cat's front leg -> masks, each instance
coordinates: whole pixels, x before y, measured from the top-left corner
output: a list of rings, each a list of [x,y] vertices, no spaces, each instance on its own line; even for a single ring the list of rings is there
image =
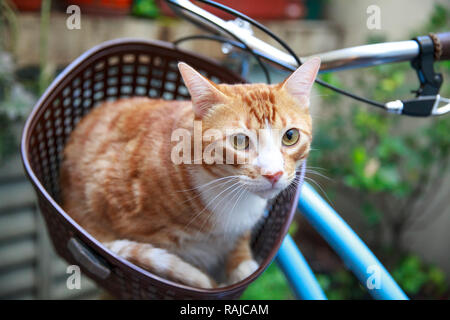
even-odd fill
[[[158,248],[150,244],[126,240],[116,240],[103,244],[110,250],[137,265],[157,275],[170,280],[194,287],[207,288],[213,288],[217,286],[214,280],[202,271],[194,266],[186,262],[176,255],[171,253],[164,249]]]
[[[230,253],[228,257],[227,266],[227,284],[230,285],[238,282],[246,278],[256,271],[259,266],[257,262],[253,258],[250,246],[250,232],[246,232],[242,237],[238,239],[234,248]]]

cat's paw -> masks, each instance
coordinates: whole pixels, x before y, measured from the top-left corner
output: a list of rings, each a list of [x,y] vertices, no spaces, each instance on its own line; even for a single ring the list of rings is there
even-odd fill
[[[178,279],[180,282],[190,286],[199,288],[208,289],[217,288],[217,286],[216,282],[202,272],[200,271],[195,270],[191,270],[188,276],[183,279]]]
[[[164,249],[156,248],[150,244],[137,243],[133,241],[125,240],[118,240],[110,242],[103,243],[108,249],[139,266],[149,271],[167,279],[193,287],[209,289],[218,287],[216,282],[201,270],[186,262],[176,255],[173,254]]]
[[[259,265],[258,264],[255,260],[246,260],[242,262],[230,273],[228,281],[229,284],[233,284],[238,282],[246,278],[256,271]]]

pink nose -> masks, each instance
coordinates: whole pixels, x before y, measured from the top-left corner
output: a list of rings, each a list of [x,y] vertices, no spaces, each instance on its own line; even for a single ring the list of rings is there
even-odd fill
[[[279,172],[267,174],[263,175],[265,178],[269,180],[272,184],[273,185],[279,180],[283,173],[282,171],[277,171]]]

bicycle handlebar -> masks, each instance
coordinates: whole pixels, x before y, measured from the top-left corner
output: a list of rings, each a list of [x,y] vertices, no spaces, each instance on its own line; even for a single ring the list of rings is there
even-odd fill
[[[450,60],[450,32],[444,32],[446,33],[430,34],[430,36],[433,41],[435,49],[435,59],[438,60]]]
[[[389,42],[352,47],[323,53],[319,53],[314,55],[320,57],[322,61],[320,72],[359,68],[395,62],[409,61],[419,56],[420,50],[419,44],[414,40]],[[195,5],[189,0],[166,0],[173,10],[178,14],[200,26],[215,33],[227,36],[230,32],[249,46],[252,49],[259,52],[264,56],[275,62],[278,61],[284,66],[288,65],[297,67],[297,63],[291,55],[272,46],[254,36],[248,30],[241,27],[231,21],[226,21]],[[450,32],[437,34],[433,39],[437,51],[441,48],[440,60],[446,60],[450,59]],[[301,62],[306,60],[310,57],[300,57]],[[228,33],[223,33],[225,29]]]
[[[351,47],[322,53],[314,54],[314,56],[320,57],[322,62],[321,67],[321,71],[335,71],[358,68],[368,67],[383,64],[397,62],[409,61],[418,56],[420,51],[418,43],[412,39],[407,41],[389,42]],[[311,58],[309,57],[303,57],[301,60]]]
[[[417,91],[416,99],[391,101],[384,104],[357,96],[321,81],[325,85],[336,91],[358,100],[383,108],[388,112],[420,117],[434,115],[442,115],[450,112],[450,100],[439,96],[439,89],[442,82],[442,75],[434,73],[433,64],[434,60],[450,60],[450,32],[446,32],[422,37],[407,41],[389,42],[352,47],[313,55],[320,57],[322,61],[320,72],[359,68],[395,62],[411,61],[418,74],[421,86]],[[242,26],[234,20],[226,21],[195,5],[189,0],[165,0],[177,14],[199,26],[218,35],[222,35],[228,38],[231,36],[241,42],[257,56],[262,57],[291,71],[310,57],[303,57],[297,60],[290,48],[292,54],[278,49],[254,36],[252,31]],[[444,107],[439,107],[439,103],[446,103]]]

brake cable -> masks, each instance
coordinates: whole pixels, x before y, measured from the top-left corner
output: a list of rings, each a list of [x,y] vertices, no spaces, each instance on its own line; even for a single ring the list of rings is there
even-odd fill
[[[264,57],[259,53],[258,53],[253,49],[247,46],[245,46],[241,43],[236,41],[231,40],[227,38],[216,35],[193,35],[189,36],[183,37],[173,41],[173,45],[177,46],[181,43],[186,41],[193,40],[199,40],[199,39],[216,41],[225,44],[225,43],[238,48],[246,51],[253,55],[256,60],[263,71],[264,75],[265,75],[266,81],[269,85],[271,82],[271,78],[267,68],[261,60],[260,57]]]

